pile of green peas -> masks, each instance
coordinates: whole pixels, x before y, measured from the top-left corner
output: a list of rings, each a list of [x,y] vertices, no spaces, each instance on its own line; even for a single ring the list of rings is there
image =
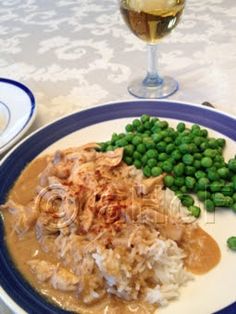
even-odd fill
[[[118,134],[114,133],[109,141],[100,144],[100,150],[104,152],[113,150],[119,147],[124,147],[124,154],[123,159],[126,164],[133,165],[138,169],[142,169],[143,173],[146,177],[158,176],[165,172],[164,185],[176,193],[181,202],[190,212],[194,217],[200,217],[200,208],[194,205],[194,200],[191,194],[196,194],[197,198],[203,202],[207,211],[212,212],[218,207],[231,208],[236,213],[236,156],[227,162],[223,158],[223,151],[226,143],[224,138],[213,138],[208,135],[208,131],[195,124],[188,128],[184,122],[179,122],[176,128],[169,126],[168,122],[155,117],[144,114],[139,119],[135,119],[125,127],[126,132]]]

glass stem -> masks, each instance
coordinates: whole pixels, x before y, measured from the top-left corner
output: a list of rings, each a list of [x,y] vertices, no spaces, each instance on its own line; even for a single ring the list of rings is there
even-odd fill
[[[157,69],[157,45],[155,44],[149,44],[147,45],[148,57],[148,69],[147,74],[143,82],[144,85],[147,86],[151,87],[155,87],[162,84],[163,80],[162,79],[159,75]]]

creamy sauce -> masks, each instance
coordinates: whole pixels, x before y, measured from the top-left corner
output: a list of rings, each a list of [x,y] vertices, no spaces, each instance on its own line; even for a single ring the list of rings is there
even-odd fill
[[[191,229],[187,229],[183,237],[182,242],[180,246],[183,248],[187,255],[185,261],[185,265],[188,270],[195,274],[203,274],[209,271],[219,263],[221,256],[220,250],[218,245],[214,239],[200,227]]]
[[[35,257],[49,261],[53,263],[58,263],[58,260],[51,255],[43,252],[35,237],[34,231],[28,231],[24,237],[20,238],[11,230],[12,220],[12,216],[8,211],[4,211],[3,215],[6,234],[5,238],[11,255],[17,267],[25,278],[30,282],[32,286],[49,300],[55,303],[61,307],[67,310],[85,314],[121,314],[119,313],[126,314],[150,314],[155,312],[156,308],[152,305],[139,302],[124,302],[114,297],[106,296],[100,301],[92,305],[86,305],[80,301],[73,292],[68,292],[56,290],[46,283],[39,283],[31,272],[26,262]],[[45,167],[47,163],[47,157],[39,158],[30,163],[22,173],[10,192],[9,197],[14,201],[24,205],[31,201],[35,195],[35,188],[37,184],[37,179],[38,175]]]
[[[114,297],[106,297],[95,304],[91,305],[86,305],[79,301],[74,292],[64,292],[53,289],[48,283],[39,283],[31,272],[26,262],[34,257],[41,258],[51,262],[56,263],[57,261],[52,255],[44,253],[41,249],[35,237],[34,231],[30,231],[23,237],[19,239],[17,235],[11,231],[12,215],[5,210],[2,216],[4,216],[6,235],[5,237],[9,250],[16,265],[25,278],[30,282],[32,286],[47,298],[61,307],[68,310],[88,314],[92,313],[103,314],[115,314],[121,313],[126,314],[137,313],[142,314],[149,313],[154,313],[156,307],[140,302],[123,302]],[[185,265],[188,270],[196,274],[202,274],[207,272],[215,266],[216,266],[220,259],[220,250],[215,240],[199,227],[193,228],[187,226],[183,241],[180,244],[186,253]],[[45,168],[47,161],[47,157],[35,159],[25,170],[24,170],[12,189],[9,196],[16,202],[25,205],[32,200],[35,194],[35,187],[37,183],[37,175]]]

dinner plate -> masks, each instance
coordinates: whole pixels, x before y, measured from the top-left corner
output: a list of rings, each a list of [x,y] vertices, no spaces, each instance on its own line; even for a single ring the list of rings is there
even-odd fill
[[[37,156],[46,152],[51,152],[64,147],[79,145],[92,141],[100,142],[109,139],[113,132],[122,132],[125,125],[137,117],[145,113],[165,119],[174,126],[180,121],[185,121],[189,124],[197,123],[207,128],[212,136],[226,138],[227,143],[225,151],[225,159],[235,155],[236,149],[236,118],[216,110],[192,104],[171,101],[141,100],[133,100],[106,104],[69,115],[35,132],[20,143],[2,160],[0,170],[0,204],[4,202],[11,187],[24,167]],[[215,214],[203,214],[200,223],[216,240],[221,248],[222,256],[221,262],[210,272],[201,276],[195,276],[195,279],[180,289],[179,299],[171,301],[167,307],[159,308],[157,312],[162,314],[177,313],[205,314],[215,312],[231,314],[236,313],[236,254],[228,249],[226,245],[226,238],[236,233],[236,215],[230,210],[220,210]],[[48,302],[33,289],[23,278],[14,266],[9,255],[4,239],[4,223],[1,219],[0,226],[0,263],[1,267],[0,278],[0,294],[3,300],[17,313],[65,313],[69,313]]]
[[[0,78],[0,155],[7,150],[20,139],[20,138],[29,128],[34,120],[36,114],[35,101],[34,97],[32,93],[26,86],[19,82],[7,79]]]

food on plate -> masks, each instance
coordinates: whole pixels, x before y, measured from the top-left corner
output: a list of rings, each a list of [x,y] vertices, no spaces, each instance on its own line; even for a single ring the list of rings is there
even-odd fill
[[[101,151],[111,151],[119,147],[124,147],[124,154],[123,161],[129,165],[134,165],[137,169],[141,169],[146,177],[156,177],[164,173],[167,174],[164,179],[164,185],[174,191],[176,195],[193,216],[199,217],[201,211],[200,207],[194,205],[194,199],[191,194],[195,194],[198,200],[203,202],[205,209],[209,212],[214,212],[217,207],[231,208],[236,213],[236,156],[226,162],[224,158],[223,153],[226,142],[224,138],[213,138],[208,135],[208,131],[195,124],[189,127],[183,122],[179,122],[176,128],[169,126],[168,122],[145,114],[139,118],[135,119],[125,127],[125,133],[114,133],[109,141],[100,143]]]
[[[83,146],[57,151],[53,154],[39,157],[30,163],[22,173],[10,192],[7,202],[1,206],[6,229],[6,241],[16,266],[38,291],[67,310],[82,313],[154,313],[157,307],[164,305],[179,295],[179,288],[194,278],[193,274],[204,274],[217,265],[220,259],[220,250],[214,239],[199,227],[193,216],[189,217],[188,212],[177,202],[172,202],[174,194],[164,186],[164,175],[146,178],[141,170],[124,162],[125,148],[117,147],[114,151],[100,152],[98,144],[91,143]]]

